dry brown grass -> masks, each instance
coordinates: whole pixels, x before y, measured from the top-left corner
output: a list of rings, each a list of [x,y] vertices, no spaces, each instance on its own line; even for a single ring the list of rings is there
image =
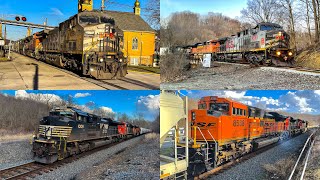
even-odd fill
[[[5,57],[0,57],[0,62],[4,61],[8,61],[11,60]]]
[[[157,139],[159,136],[159,134],[153,133],[149,133],[145,135],[145,139],[149,140],[152,139]]]
[[[299,66],[300,66],[313,69],[320,69],[320,50],[316,47],[309,47],[308,49],[301,52],[296,58],[296,65]]]
[[[18,130],[12,131],[11,131],[0,129],[0,142],[18,141],[21,140],[27,140],[32,138],[32,132],[16,131]]]
[[[285,179],[289,178],[287,177],[291,172],[292,168],[294,165],[295,162],[292,157],[291,159],[290,157],[288,158],[279,160],[279,161],[274,164],[266,164],[262,166],[268,171],[269,175],[270,178],[275,179]]]

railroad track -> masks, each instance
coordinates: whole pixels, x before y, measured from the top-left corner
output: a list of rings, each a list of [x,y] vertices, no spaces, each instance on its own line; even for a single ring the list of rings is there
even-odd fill
[[[235,160],[229,162],[218,167],[208,171],[204,173],[199,176],[200,179],[205,179],[210,177],[214,177],[216,175],[223,173],[228,170],[235,166],[244,162],[264,152],[277,146],[282,143],[292,139],[293,138],[291,138],[286,140],[272,144],[259,149],[253,152],[246,154],[239,158]],[[294,138],[300,136],[301,134],[300,135],[293,137]]]
[[[288,179],[288,180],[292,180],[297,179],[303,180],[307,166],[309,158],[313,145],[315,141],[315,137],[317,136],[317,132],[320,131],[317,129],[309,136],[304,145],[294,166]]]
[[[41,175],[49,172],[63,165],[76,161],[76,160],[84,157],[104,149],[114,146],[123,142],[137,137],[132,137],[121,141],[105,145],[86,152],[84,152],[75,156],[72,156],[56,162],[52,164],[43,164],[35,162],[31,162],[24,164],[12,167],[6,169],[0,170],[0,180],[21,180],[33,178],[39,175]],[[143,135],[145,134],[140,134],[142,135],[136,136],[138,137]]]
[[[127,90],[134,89],[129,87],[133,86],[132,85],[138,88],[136,89],[148,89],[155,90],[159,89],[159,87],[137,80],[125,77],[120,79],[108,80],[99,80],[88,77],[81,76],[71,71],[57,67],[53,65],[45,63],[46,62],[39,61],[33,58],[19,54],[20,53],[14,53],[20,55],[33,60],[34,61],[40,64],[46,65],[50,67],[68,74],[69,75],[79,78],[93,84],[98,86],[104,89],[109,90],[114,89]]]

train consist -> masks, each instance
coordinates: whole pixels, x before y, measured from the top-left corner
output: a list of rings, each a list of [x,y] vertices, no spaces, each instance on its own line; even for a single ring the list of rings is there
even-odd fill
[[[143,129],[130,123],[120,122],[115,121],[109,118],[102,118],[96,115],[88,113],[72,107],[63,107],[61,108],[54,108],[49,114],[49,116],[44,117],[40,122],[37,134],[34,135],[32,153],[33,151],[35,161],[40,163],[49,164],[61,159],[87,151],[98,147],[136,136],[138,136],[143,133],[147,133],[151,131],[144,128]]]
[[[99,79],[107,79],[120,78],[126,76],[127,72],[127,60],[123,55],[122,51],[123,47],[123,33],[117,26],[114,20],[107,16],[109,15],[102,11],[92,11],[88,12],[80,12],[67,20],[59,24],[59,26],[52,30],[45,30],[36,33],[30,36],[15,42],[12,48],[18,53],[29,56],[56,66],[70,70]]]
[[[293,52],[289,47],[290,41],[290,37],[284,30],[280,25],[273,23],[267,23],[263,22],[258,24],[253,28],[246,29],[234,35],[228,37],[224,37],[219,39],[212,40],[202,43],[198,43],[194,45],[185,47],[192,64],[196,64],[200,62],[204,57],[204,55],[211,57],[211,60],[226,61],[237,61],[248,62],[255,65],[266,65],[287,66],[291,66],[294,62],[294,56]]]
[[[267,112],[261,109],[243,104],[226,98],[222,98],[215,96],[208,96],[202,98],[198,103],[198,109],[194,109],[189,111],[190,132],[191,146],[189,146],[189,162],[188,173],[189,175],[201,173],[206,171],[206,166],[217,167],[231,160],[236,159],[246,154],[266,146],[305,132],[308,127],[308,122],[300,119],[295,119],[291,117],[282,115],[276,112]]]

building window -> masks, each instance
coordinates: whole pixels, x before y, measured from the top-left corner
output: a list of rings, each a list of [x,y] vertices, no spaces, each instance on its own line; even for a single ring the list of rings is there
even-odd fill
[[[132,43],[132,50],[137,50],[138,48],[138,39],[137,38],[133,38]]]

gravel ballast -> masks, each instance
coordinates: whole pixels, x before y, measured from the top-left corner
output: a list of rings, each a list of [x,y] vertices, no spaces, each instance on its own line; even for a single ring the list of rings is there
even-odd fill
[[[267,164],[275,164],[280,160],[292,156],[296,155],[298,157],[300,151],[309,135],[309,133],[305,133],[280,144],[275,147],[253,157],[229,169],[218,175],[212,176],[207,179],[222,180],[239,180],[243,179],[250,180],[255,180],[260,179],[258,180],[268,179],[268,173],[263,166]],[[297,158],[293,160],[296,161]]]
[[[156,180],[160,179],[159,174],[160,165],[159,150],[159,135],[157,135],[152,138],[145,138],[137,144],[134,144],[128,147],[121,152],[117,153],[104,161],[104,162],[77,175],[76,179],[86,180],[89,179],[101,179],[116,180],[120,179],[141,180],[141,179],[148,180]]]
[[[124,151],[129,147],[131,146],[138,145],[144,138],[144,136],[140,136],[135,138],[134,138],[113,146],[87,156],[83,157],[78,160],[68,164],[62,166],[49,173],[44,174],[36,177],[35,179],[40,179],[38,180],[47,179],[74,179],[78,176],[77,175],[83,172],[93,168],[94,169],[100,164],[102,163],[114,155],[118,153],[119,154]],[[155,156],[159,156],[157,153]]]
[[[0,142],[0,169],[4,169],[22,164],[24,164],[33,161],[33,155],[31,151],[32,147],[32,146],[28,140],[24,140],[25,141]]]
[[[262,89],[320,89],[320,74],[313,73],[309,73],[285,69],[281,69],[272,67],[251,67],[247,65],[231,63],[223,63],[215,62],[211,68],[200,68],[187,72],[186,79],[179,81],[175,82],[161,83],[161,89],[175,90],[178,89],[191,89],[195,90],[200,89],[229,89],[233,90]]]

